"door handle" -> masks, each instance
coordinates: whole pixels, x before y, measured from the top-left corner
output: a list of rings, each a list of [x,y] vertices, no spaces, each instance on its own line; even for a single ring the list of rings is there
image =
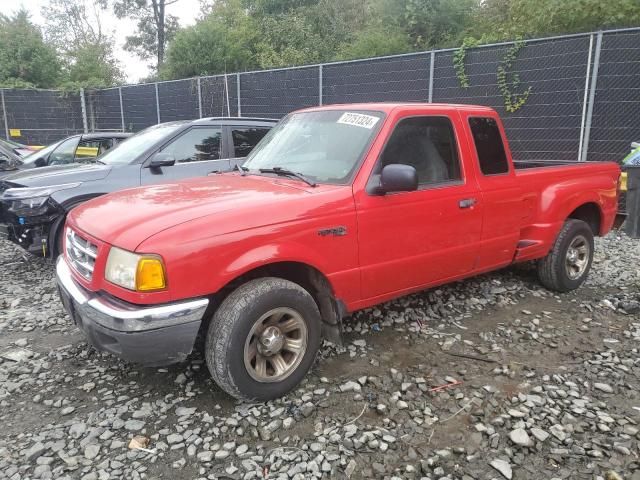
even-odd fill
[[[467,209],[473,207],[477,202],[476,198],[466,198],[468,199],[463,199],[459,201],[459,208],[462,209]]]

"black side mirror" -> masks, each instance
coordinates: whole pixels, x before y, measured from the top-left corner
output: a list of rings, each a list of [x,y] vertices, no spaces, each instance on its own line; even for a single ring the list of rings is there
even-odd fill
[[[411,191],[417,190],[418,186],[418,177],[416,169],[412,166],[401,164],[389,164],[384,167],[379,177],[379,183],[374,189],[373,193],[379,195],[383,195],[387,193]]]
[[[47,166],[47,160],[41,157],[42,158],[38,158],[34,163],[35,167],[42,167]]]
[[[170,166],[174,165],[176,161],[174,156],[172,153],[164,152],[157,152],[151,159],[149,164],[149,168],[158,168]]]

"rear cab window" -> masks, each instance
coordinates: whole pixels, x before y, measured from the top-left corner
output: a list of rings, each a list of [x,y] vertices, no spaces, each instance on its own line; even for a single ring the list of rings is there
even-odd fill
[[[502,136],[496,120],[490,117],[470,117],[469,123],[475,146],[481,171],[484,176],[507,174],[510,169],[506,153]]]
[[[234,150],[234,158],[246,157],[263,137],[267,134],[270,129],[267,127],[253,127],[247,126],[241,127],[231,127],[231,132]]]

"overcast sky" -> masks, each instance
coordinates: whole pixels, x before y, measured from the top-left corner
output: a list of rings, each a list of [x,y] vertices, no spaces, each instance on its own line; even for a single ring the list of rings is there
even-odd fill
[[[122,49],[126,36],[132,34],[135,30],[135,21],[119,20],[109,11],[103,11],[103,24],[105,29],[113,32],[116,43],[116,57],[120,62],[129,83],[135,83],[149,74],[148,63]],[[167,7],[167,12],[178,17],[181,26],[192,25],[199,13],[200,7],[199,0],[179,0],[178,2]],[[8,12],[4,9],[4,13],[13,13],[23,5],[31,14],[34,22],[40,24],[44,22],[41,12],[42,7],[48,4],[48,0],[19,0],[13,3]],[[3,4],[9,0],[0,0]]]

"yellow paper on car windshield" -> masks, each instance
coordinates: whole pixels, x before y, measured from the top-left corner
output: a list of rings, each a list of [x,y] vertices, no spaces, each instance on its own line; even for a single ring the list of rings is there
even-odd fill
[[[356,126],[368,129],[372,129],[376,124],[380,118],[374,116],[352,112],[344,112],[338,120],[337,123],[349,125]]]
[[[21,135],[21,130],[19,129],[9,129],[9,135],[12,137],[20,137]]]

